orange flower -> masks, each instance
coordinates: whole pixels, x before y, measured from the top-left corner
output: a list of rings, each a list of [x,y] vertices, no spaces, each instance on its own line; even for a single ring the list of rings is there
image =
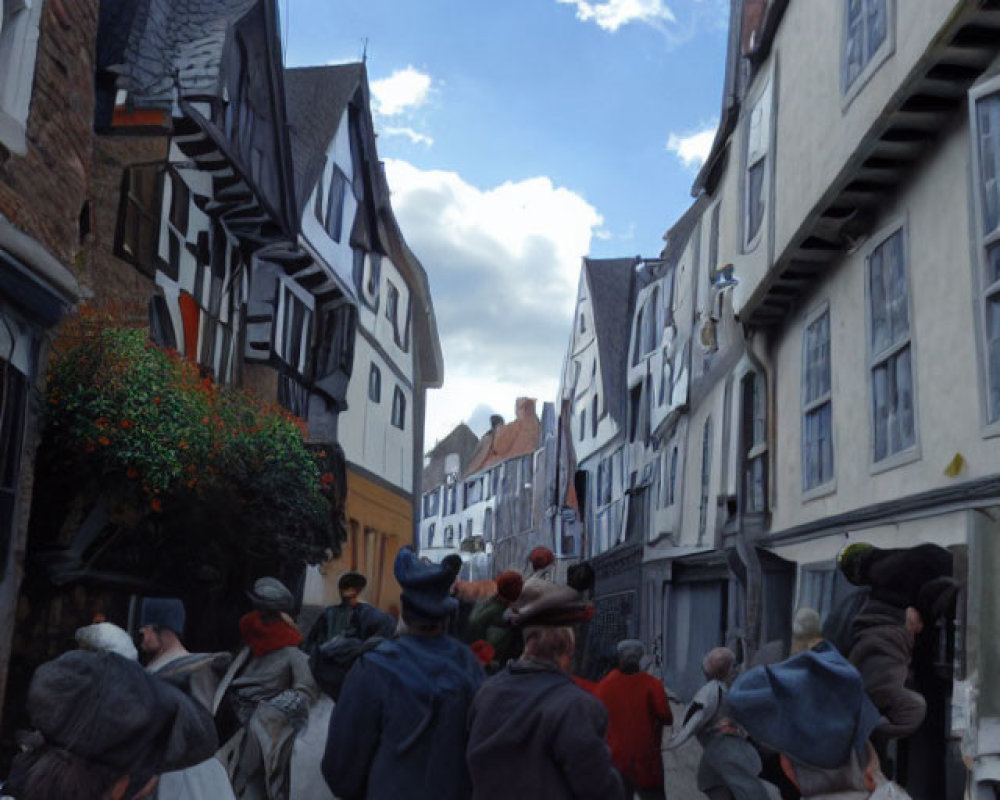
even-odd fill
[[[101,417],[96,420],[96,426],[100,428],[105,428],[110,424],[110,420],[106,417]]]
[[[333,485],[335,481],[334,477],[331,473],[327,472],[322,474],[321,478],[321,482],[324,488],[328,488]]]
[[[325,450],[320,450],[316,455],[320,458],[326,458],[327,455]]]
[[[159,405],[161,402],[161,398],[158,396],[154,396],[153,400],[154,404]]]
[[[102,436],[98,438],[98,441],[101,445],[106,446],[110,444],[110,440],[107,436]]]
[[[134,423],[127,419],[123,419],[120,424],[121,428],[126,429],[133,428]]]
[[[178,448],[182,450],[186,450],[189,449],[189,444],[184,440],[182,440],[178,442]]]
[[[95,446],[93,442],[88,442],[85,447],[86,452],[92,452],[95,450]]]
[[[161,500],[157,497],[153,497],[150,501],[150,506],[154,512],[158,512],[162,511],[162,505]]]
[[[197,482],[197,478],[191,478],[187,483],[188,488],[193,488],[196,486]]]
[[[129,467],[126,473],[128,478],[134,479],[138,477],[138,473],[137,469],[133,467]]]

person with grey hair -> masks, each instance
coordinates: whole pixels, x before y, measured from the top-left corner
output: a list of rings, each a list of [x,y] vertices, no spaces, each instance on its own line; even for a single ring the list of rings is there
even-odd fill
[[[687,709],[682,728],[668,744],[668,749],[677,748],[694,736],[703,748],[697,771],[697,787],[712,800],[770,800],[777,794],[775,790],[758,777],[762,768],[760,756],[747,738],[744,730],[729,718],[726,703],[729,688],[737,676],[737,661],[735,653],[727,647],[715,647],[706,654],[702,663],[702,669],[708,681],[695,695]]]
[[[664,800],[664,777],[661,747],[663,726],[672,724],[673,718],[662,681],[640,670],[645,651],[643,643],[636,639],[626,639],[617,644],[618,664],[597,686],[595,694],[606,706],[609,716],[607,739],[611,749],[612,760],[632,791],[643,800]]]
[[[511,623],[523,627],[525,647],[522,658],[509,662],[505,669],[485,682],[474,699],[469,714],[469,733],[466,753],[475,800],[505,800],[510,797],[543,798],[547,800],[619,800],[625,794],[605,739],[608,714],[601,702],[573,683],[569,675],[575,641],[571,623],[587,620],[593,614],[593,606],[583,601],[578,590],[537,577],[526,579],[520,595],[508,613]]]

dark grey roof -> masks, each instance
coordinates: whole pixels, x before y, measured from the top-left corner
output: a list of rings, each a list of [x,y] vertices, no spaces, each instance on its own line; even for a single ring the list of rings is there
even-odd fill
[[[429,462],[423,471],[422,490],[425,492],[445,482],[445,459],[448,454],[455,453],[459,455],[460,465],[460,471],[464,472],[466,465],[474,453],[479,442],[479,437],[463,422],[458,425],[443,439],[438,442],[427,454]]]
[[[136,0],[137,6],[121,69],[120,88],[126,89],[132,99],[146,108],[172,109],[175,93],[175,80],[182,96],[216,96],[219,91],[219,72],[230,27],[255,6],[260,0]]]
[[[364,65],[360,63],[285,69],[286,106],[290,133],[298,214],[302,214],[306,202],[325,165],[325,155],[336,133],[344,111],[359,87],[364,75]]]
[[[661,256],[668,266],[675,266],[679,260],[707,204],[706,200],[703,195],[691,205],[664,235],[665,244]]]
[[[584,258],[583,265],[589,288],[606,406],[613,419],[620,425],[624,422],[627,365],[623,362],[627,360],[631,326],[631,313],[634,297],[635,258],[603,259]]]

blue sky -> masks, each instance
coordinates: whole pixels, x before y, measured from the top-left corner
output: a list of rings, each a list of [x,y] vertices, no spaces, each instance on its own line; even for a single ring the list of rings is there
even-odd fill
[[[481,434],[491,410],[510,418],[518,394],[554,400],[569,329],[581,257],[657,256],[663,233],[690,203],[690,184],[719,116],[729,0],[503,0],[283,0],[289,66],[358,61],[366,42],[380,157],[384,160],[401,229],[428,272],[445,358],[445,387],[428,395],[427,447],[463,420]]]

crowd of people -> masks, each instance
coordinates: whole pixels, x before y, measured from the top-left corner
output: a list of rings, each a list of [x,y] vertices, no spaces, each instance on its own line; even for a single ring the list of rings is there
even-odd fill
[[[927,621],[949,612],[957,590],[941,550],[888,551],[856,546],[842,554],[841,567],[848,579],[865,589],[853,609],[831,620],[851,630],[825,634],[816,611],[801,608],[795,615],[790,656],[768,663],[741,666],[734,650],[718,646],[704,655],[705,682],[675,724],[664,681],[647,672],[643,642],[628,638],[617,644],[617,666],[595,683],[572,674],[577,638],[595,611],[587,597],[594,571],[579,564],[564,583],[556,582],[552,553],[541,547],[532,552],[527,573],[504,572],[486,586],[461,585],[456,560],[433,564],[405,547],[393,566],[402,593],[399,620],[360,600],[367,580],[355,571],[340,576],[341,604],[326,609],[304,638],[292,616],[294,595],[276,578],[257,579],[248,597],[254,608],[238,622],[244,647],[237,653],[191,653],[184,647],[185,607],[177,598],[145,598],[140,607],[137,650],[129,633],[103,620],[77,631],[77,648],[36,669],[26,700],[33,729],[25,732],[2,794],[19,800],[153,798],[284,800],[290,798],[494,800],[511,797],[577,800],[669,797],[663,753],[698,743],[697,788],[712,800],[774,800],[778,798],[906,798],[904,791],[883,776],[875,742],[912,733],[924,717],[923,698],[904,685],[913,642]]]

